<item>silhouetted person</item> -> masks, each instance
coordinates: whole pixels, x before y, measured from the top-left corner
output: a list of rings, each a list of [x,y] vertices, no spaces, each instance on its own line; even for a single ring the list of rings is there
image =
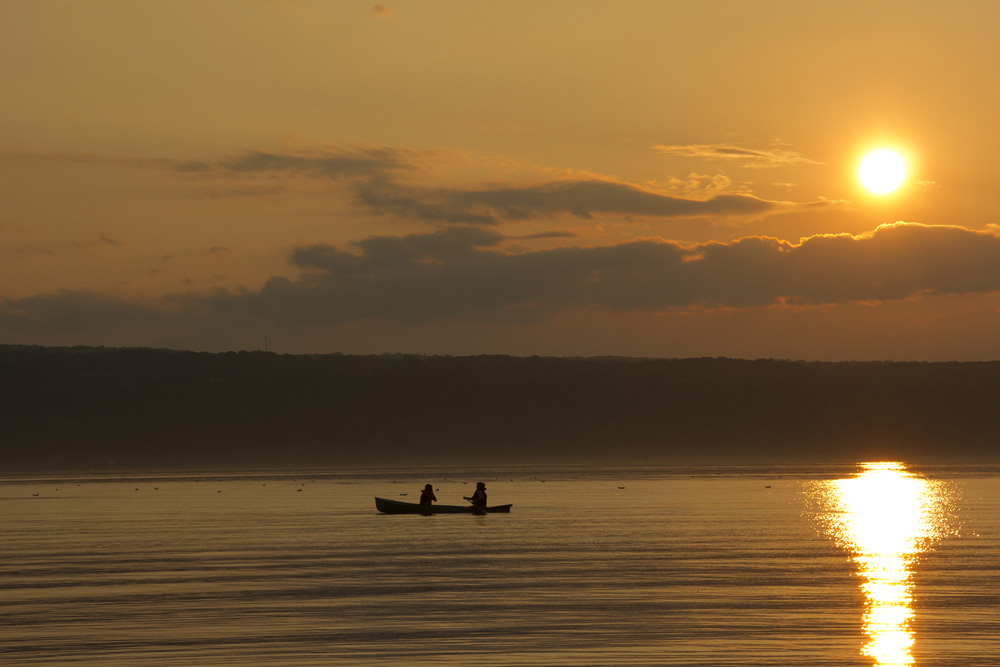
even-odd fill
[[[437,501],[437,499],[433,492],[432,484],[426,484],[424,488],[421,493],[419,504],[428,506],[432,504],[432,502]]]
[[[478,509],[485,509],[487,505],[487,496],[485,483],[479,481],[475,492],[472,497],[463,497],[468,501],[469,501]]]

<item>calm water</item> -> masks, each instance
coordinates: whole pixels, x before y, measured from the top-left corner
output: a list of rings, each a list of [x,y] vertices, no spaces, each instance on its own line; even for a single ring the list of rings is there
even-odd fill
[[[0,664],[7,665],[873,665],[997,665],[1000,647],[1000,468],[907,469],[901,466],[849,466],[840,468],[691,468],[632,470],[506,470],[475,476],[446,471],[414,475],[316,471],[291,475],[154,476],[0,480]],[[514,503],[511,515],[385,516],[374,511],[374,495],[415,502],[424,482],[434,482],[440,502],[460,504],[481,477],[487,482],[491,503]]]

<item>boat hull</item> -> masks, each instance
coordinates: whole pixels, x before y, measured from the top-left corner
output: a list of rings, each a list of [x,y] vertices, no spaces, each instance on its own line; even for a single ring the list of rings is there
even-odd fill
[[[388,514],[472,514],[495,513],[509,513],[512,506],[511,504],[486,507],[485,509],[477,508],[473,506],[432,505],[428,506],[391,500],[375,497],[376,509],[380,512]]]

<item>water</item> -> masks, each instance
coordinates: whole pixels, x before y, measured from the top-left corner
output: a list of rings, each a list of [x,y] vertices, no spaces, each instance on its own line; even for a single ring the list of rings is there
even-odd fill
[[[1000,649],[1000,550],[1000,470],[989,468],[867,470],[848,465],[842,468],[685,468],[629,470],[505,470],[477,476],[442,470],[422,474],[318,471],[279,475],[249,474],[19,479],[0,480],[0,665],[814,665],[995,665]],[[382,516],[374,510],[374,495],[415,502],[424,483],[434,482],[441,503],[458,504],[480,478],[487,482],[491,503],[514,503],[511,515]]]

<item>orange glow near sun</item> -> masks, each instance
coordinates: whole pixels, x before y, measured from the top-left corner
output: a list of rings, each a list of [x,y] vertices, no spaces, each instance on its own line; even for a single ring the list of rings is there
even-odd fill
[[[899,189],[906,179],[907,175],[907,165],[903,156],[897,151],[886,148],[880,148],[867,153],[860,162],[858,169],[858,178],[866,190],[875,195],[888,195]]]

